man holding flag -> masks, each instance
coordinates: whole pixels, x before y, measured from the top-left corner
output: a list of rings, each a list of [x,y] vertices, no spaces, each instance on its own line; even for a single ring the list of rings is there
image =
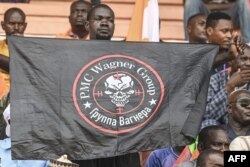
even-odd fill
[[[99,4],[91,9],[88,15],[86,25],[85,23],[86,29],[90,35],[90,40],[111,40],[112,37],[114,32],[115,26],[115,15],[112,9],[108,6],[104,4]],[[90,160],[76,161],[72,161],[80,165],[80,167],[129,167],[140,167],[140,164],[138,152],[133,154],[129,154],[113,157],[105,158]]]
[[[13,159],[21,159],[56,158],[68,152],[69,159],[82,160],[90,160],[95,163],[88,166],[105,166],[105,160],[99,158],[107,158],[107,164],[121,166],[130,162],[138,157],[132,157],[132,153],[171,146],[185,145],[191,143],[197,134],[205,107],[206,95],[209,78],[209,73],[212,67],[214,57],[219,49],[213,45],[193,45],[170,43],[168,45],[159,43],[113,42],[109,41],[113,35],[114,25],[114,12],[105,5],[99,5],[91,9],[86,26],[89,30],[91,39],[105,39],[105,41],[95,40],[88,41],[9,37],[12,58],[11,63],[12,86],[11,103],[13,108],[12,123],[14,130],[12,135]],[[117,161],[120,156],[122,160]]]

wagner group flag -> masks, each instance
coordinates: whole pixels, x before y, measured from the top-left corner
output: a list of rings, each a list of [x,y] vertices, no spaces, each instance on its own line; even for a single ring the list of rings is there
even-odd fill
[[[206,44],[148,43],[101,41],[65,40],[16,37],[8,38],[11,57],[10,67],[11,77],[11,127],[12,155],[14,159],[49,159],[58,157],[67,153],[71,159],[91,159],[103,157],[109,157],[146,150],[150,150],[163,147],[190,144],[197,135],[205,106],[209,76],[214,57],[218,50],[217,46]]]
[[[136,0],[135,3],[134,11],[132,16],[128,33],[127,37],[127,41],[144,41],[159,42],[160,37],[159,20],[160,22],[159,13],[158,0]]]

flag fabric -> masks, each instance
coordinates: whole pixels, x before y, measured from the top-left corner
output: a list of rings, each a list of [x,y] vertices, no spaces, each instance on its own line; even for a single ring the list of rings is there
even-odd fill
[[[130,25],[127,37],[127,41],[144,41],[159,42],[160,36],[160,27],[159,29],[160,24],[158,0],[136,0],[133,15],[131,19]]]
[[[14,159],[54,159],[64,154],[68,154],[70,159],[91,159],[121,155],[134,152],[151,150],[168,146],[181,146],[189,144],[196,138],[198,132],[205,107],[210,72],[218,47],[214,45],[166,43],[149,43],[98,41],[87,41],[59,39],[48,39],[17,37],[8,37],[11,56],[10,68],[11,78],[11,127],[12,155]]]

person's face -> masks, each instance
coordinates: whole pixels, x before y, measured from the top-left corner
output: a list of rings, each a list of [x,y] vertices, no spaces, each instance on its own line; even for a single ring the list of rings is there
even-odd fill
[[[233,27],[232,21],[228,20],[220,19],[215,26],[216,27],[209,27],[206,29],[208,37],[209,42],[211,43],[220,45],[220,48],[223,49],[227,49],[231,46],[230,45],[232,39],[232,35]]]
[[[6,34],[7,35],[23,35],[26,28],[27,24],[25,21],[24,15],[23,17],[19,12],[14,12],[16,11],[9,13],[6,18],[6,20],[1,22],[2,27]]]
[[[238,63],[238,64],[240,68],[241,69],[248,68],[249,70],[250,66],[250,48],[246,48],[244,51],[244,54],[239,56]]]
[[[90,5],[83,2],[79,2],[77,3],[73,6],[72,7],[71,12],[69,17],[69,21],[72,27],[73,26],[82,26],[84,27],[85,22],[87,18],[87,14],[90,8]]]
[[[201,16],[198,16],[194,18],[193,19],[188,27],[188,31],[190,38],[190,39],[194,39],[198,41],[196,42],[206,42],[207,38],[205,27],[206,25],[206,16],[199,15]]]
[[[222,130],[218,130],[210,132],[209,136],[206,142],[205,144],[204,142],[204,148],[207,149],[212,149],[220,151],[225,151],[229,150],[229,140],[228,136],[226,132]]]
[[[222,155],[218,154],[211,154],[206,158],[208,159],[205,159],[204,165],[201,167],[224,167],[224,157]]]
[[[114,31],[115,24],[114,23],[114,15],[112,11],[111,12],[108,8],[104,8],[98,7],[100,8],[97,8],[93,11],[91,16],[90,17],[89,22],[86,23],[86,27],[88,31],[89,29],[90,34],[90,38],[93,39],[109,40],[112,38]]]
[[[233,120],[242,124],[246,124],[246,125],[250,123],[250,92],[249,94],[245,93],[242,93],[236,97],[235,100],[232,101],[229,108],[229,113],[231,116]]]

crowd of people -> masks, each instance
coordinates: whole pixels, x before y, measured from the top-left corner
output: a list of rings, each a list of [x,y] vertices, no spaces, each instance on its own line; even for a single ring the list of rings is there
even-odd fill
[[[215,59],[214,66],[211,73],[206,106],[202,123],[200,128],[200,132],[197,137],[197,142],[194,141],[195,151],[189,151],[185,158],[183,158],[184,152],[189,146],[168,147],[157,150],[153,150],[146,160],[146,165],[141,157],[142,153],[133,153],[121,156],[90,160],[69,161],[62,155],[67,161],[56,160],[50,161],[11,160],[10,129],[10,105],[9,95],[10,87],[9,64],[9,52],[7,39],[0,41],[0,112],[3,113],[0,117],[0,149],[1,165],[4,167],[28,167],[60,166],[67,165],[85,167],[145,167],[170,167],[174,166],[183,167],[201,167],[224,166],[223,151],[230,150],[250,150],[250,75],[250,13],[246,0],[236,0],[232,8],[221,11],[211,11],[205,7],[205,2],[194,0],[186,0],[185,3],[184,21],[186,38],[190,43],[207,44],[214,44],[219,45],[219,51]],[[86,1],[77,0],[71,3],[69,18],[70,27],[65,33],[57,34],[56,38],[68,38],[78,40],[111,40],[115,29],[115,12],[108,6],[99,2],[94,4]],[[27,25],[25,12],[18,8],[10,8],[4,13],[4,17],[1,23],[2,28],[8,36],[14,35],[23,36]],[[239,25],[242,36],[239,33],[236,25]]]

